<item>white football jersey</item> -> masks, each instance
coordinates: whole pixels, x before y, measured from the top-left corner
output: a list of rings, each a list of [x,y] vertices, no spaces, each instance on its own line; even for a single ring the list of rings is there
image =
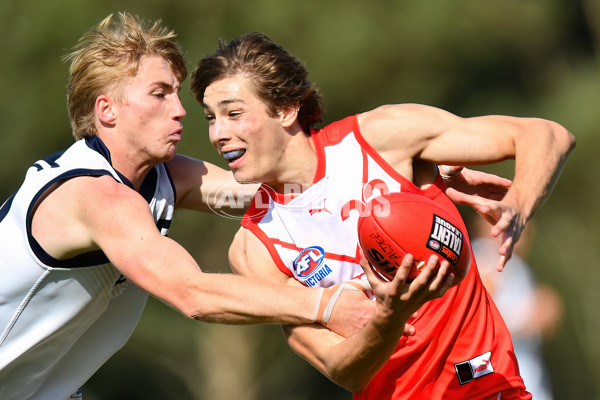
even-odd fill
[[[326,136],[329,130],[325,129],[325,135],[313,135],[319,161],[315,180],[311,186],[302,190],[289,185],[283,189],[289,193],[302,191],[288,201],[285,197],[269,189],[268,185],[262,185],[241,224],[254,233],[266,246],[279,269],[309,287],[327,287],[363,276],[363,271],[359,264],[360,258],[357,231],[357,223],[360,216],[368,212],[367,203],[378,195],[410,190],[419,191],[414,185],[393,171],[387,171],[369,154],[365,152],[355,132],[345,130],[343,136]]]
[[[31,230],[31,211],[36,202],[46,189],[55,182],[79,176],[94,176],[109,175],[119,182],[131,186],[128,180],[111,167],[109,151],[98,137],[79,140],[63,152],[55,154],[37,162],[29,168],[22,186],[0,207],[0,400],[20,399],[64,399],[74,392],[110,357],[125,344],[136,326],[148,295],[122,276],[101,251],[86,253],[67,260],[58,260],[47,254],[34,239]],[[158,228],[163,235],[167,234],[174,210],[175,192],[173,184],[164,165],[159,163],[148,175],[140,192],[148,202]]]

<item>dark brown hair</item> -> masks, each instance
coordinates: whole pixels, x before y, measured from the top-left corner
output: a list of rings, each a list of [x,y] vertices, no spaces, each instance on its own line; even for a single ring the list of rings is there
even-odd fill
[[[203,104],[204,92],[209,85],[220,79],[240,74],[250,79],[254,86],[255,92],[266,104],[273,116],[279,111],[295,107],[298,108],[298,119],[303,129],[308,133],[310,128],[324,120],[324,109],[322,97],[315,85],[307,79],[308,72],[304,64],[282,47],[263,34],[257,33],[249,33],[236,38],[228,43],[221,40],[218,49],[213,53],[202,58],[191,75],[191,93],[199,103]]]

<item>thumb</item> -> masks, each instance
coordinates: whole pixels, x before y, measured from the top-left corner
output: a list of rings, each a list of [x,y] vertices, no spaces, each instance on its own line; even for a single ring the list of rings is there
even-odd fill
[[[360,264],[371,287],[375,286],[379,283],[381,283],[384,278],[377,273],[368,260],[365,255],[363,250],[359,246]]]

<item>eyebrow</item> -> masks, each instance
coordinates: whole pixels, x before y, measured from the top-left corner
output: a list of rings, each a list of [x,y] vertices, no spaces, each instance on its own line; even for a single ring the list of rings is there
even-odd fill
[[[165,90],[171,90],[177,92],[179,92],[182,86],[178,85],[174,86],[166,82],[162,81],[156,81],[158,82],[154,82],[149,86],[152,87],[156,87],[161,88]]]
[[[235,98],[231,98],[233,99],[227,99],[220,101],[217,105],[218,108],[223,108],[230,104],[235,103],[245,103],[245,101],[241,99]],[[201,104],[203,108],[207,109],[211,109],[210,108],[206,103],[202,102]]]

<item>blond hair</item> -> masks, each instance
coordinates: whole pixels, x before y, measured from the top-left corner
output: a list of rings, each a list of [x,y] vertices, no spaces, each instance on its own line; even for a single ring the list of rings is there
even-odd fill
[[[186,63],[180,47],[172,39],[177,35],[171,30],[162,26],[160,19],[147,26],[136,16],[121,11],[116,19],[111,14],[82,36],[72,52],[63,58],[70,63],[67,90],[67,106],[73,134],[76,139],[97,135],[94,110],[96,98],[101,94],[110,93],[121,99],[121,90],[123,83],[137,74],[140,60],[144,55],[157,55],[165,59],[170,64],[174,74],[180,82],[186,79],[187,73]]]

